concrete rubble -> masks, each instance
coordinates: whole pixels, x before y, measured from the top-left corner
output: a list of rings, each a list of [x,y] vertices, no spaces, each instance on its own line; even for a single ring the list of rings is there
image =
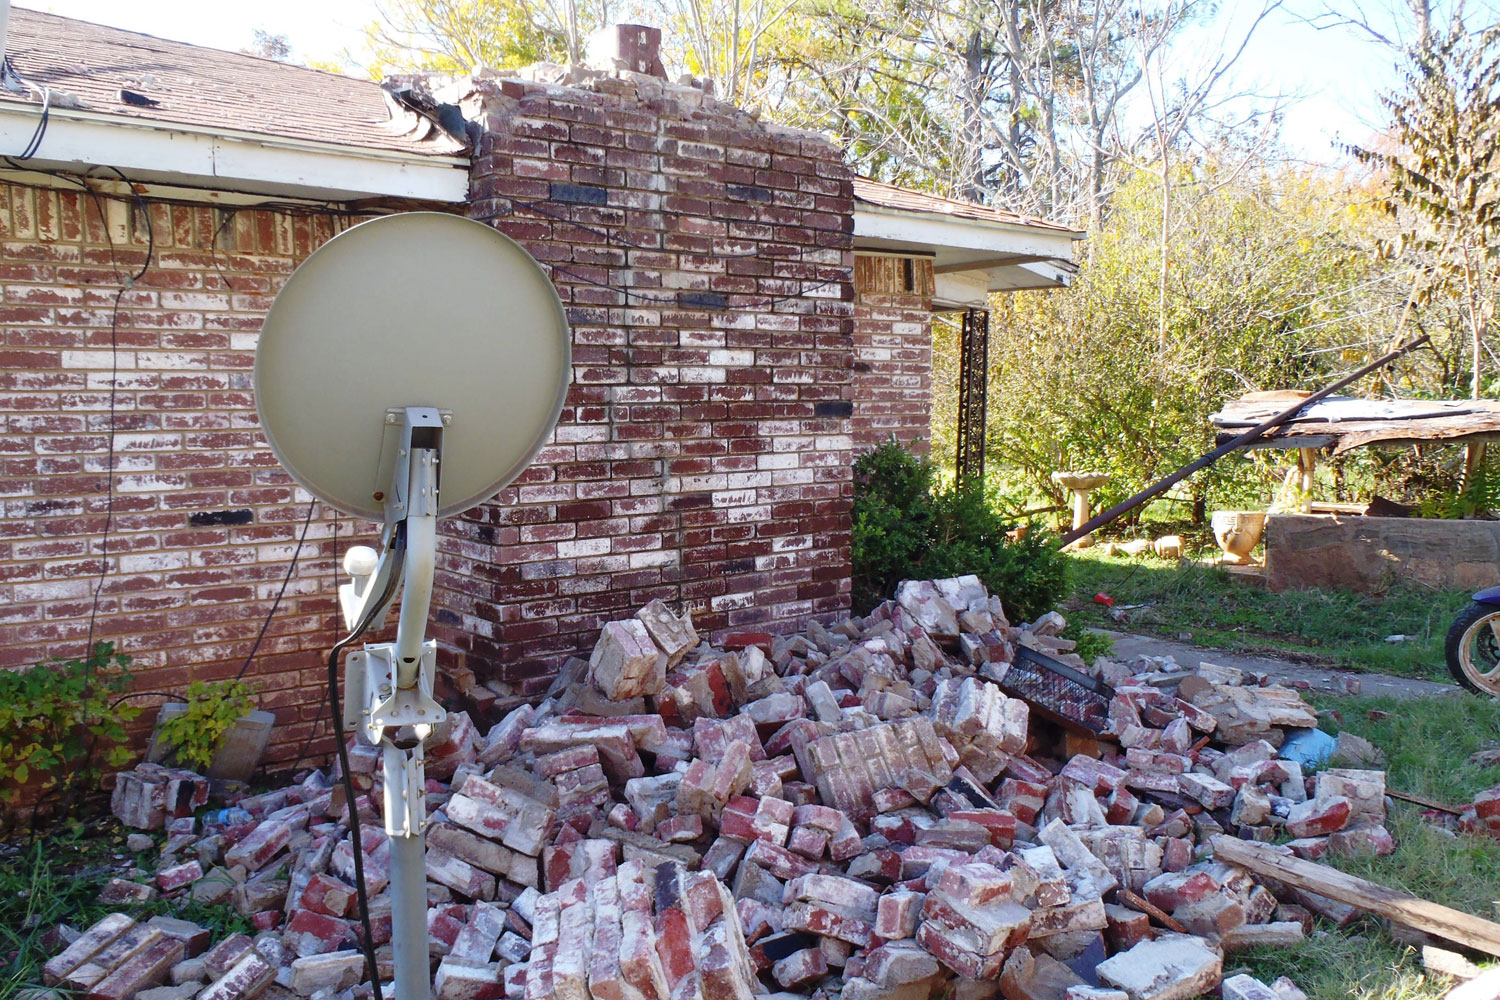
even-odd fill
[[[1294,837],[1288,849],[1303,856],[1388,851],[1383,772],[1332,768],[1312,778],[1276,752],[1288,730],[1317,722],[1295,693],[1211,664],[1186,672],[1169,661],[1098,662],[1090,669],[1114,688],[1098,740],[1055,728],[1001,688],[1017,647],[1033,648],[1081,668],[1056,614],[1016,627],[976,578],[909,582],[870,615],[787,635],[733,633],[710,643],[659,601],[605,628],[591,657],[570,662],[539,704],[522,704],[480,729],[460,711],[428,746],[428,945],[438,1000],[669,1000],[739,998],[780,991],[853,1000],[924,997],[1172,1000],[1218,989],[1225,954],[1260,943],[1296,943],[1318,915],[1347,922],[1350,909],[1214,861],[1205,844],[1217,832],[1259,841]],[[349,759],[364,836],[351,841],[341,786],[321,771],[194,820],[198,789],[185,775],[149,766],[119,777],[115,811],[126,824],[166,835],[156,867],[112,890],[122,910],[77,933],[47,965],[47,982],[115,1000],[167,985],[199,998],[348,997],[365,993],[353,860],[360,851],[382,977],[390,977],[389,846],[381,829],[378,752],[352,741]],[[130,886],[166,899],[224,900],[257,930],[215,941],[194,925],[132,919]],[[1236,976],[1236,996],[1261,998],[1270,987]]]

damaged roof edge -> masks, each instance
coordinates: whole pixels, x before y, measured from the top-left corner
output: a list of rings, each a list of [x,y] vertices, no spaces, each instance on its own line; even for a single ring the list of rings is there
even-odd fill
[[[208,180],[216,188],[334,200],[389,197],[461,204],[468,196],[468,156],[434,155],[331,143],[74,110],[52,108],[36,155],[26,164],[41,169],[73,169],[104,164],[133,172],[137,179],[201,186]],[[23,149],[37,131],[41,116],[40,105],[0,103],[0,148]]]

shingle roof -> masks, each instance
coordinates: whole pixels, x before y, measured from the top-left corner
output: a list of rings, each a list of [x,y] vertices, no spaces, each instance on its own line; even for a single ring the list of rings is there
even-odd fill
[[[1059,224],[976,203],[942,197],[898,187],[863,177],[855,177],[854,182],[854,196],[857,201],[888,209],[945,215],[976,221],[1028,227],[1062,233],[1075,234],[1076,230]]]
[[[183,43],[32,10],[12,7],[6,53],[24,81],[77,97],[86,111],[141,120],[403,152],[451,156],[461,145],[414,114],[402,111],[394,119],[378,83],[253,56]],[[40,95],[0,91],[0,101],[40,104]],[[123,88],[157,103],[151,106],[129,105],[120,97]]]

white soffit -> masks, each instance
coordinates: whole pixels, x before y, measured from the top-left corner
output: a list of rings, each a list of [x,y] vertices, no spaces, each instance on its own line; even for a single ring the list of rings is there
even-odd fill
[[[936,302],[954,307],[983,305],[989,292],[1065,287],[1071,279],[1074,244],[1084,234],[1061,229],[967,219],[944,214],[898,210],[856,202],[854,236],[857,251],[928,254],[933,260],[937,287]],[[1005,258],[1022,258],[1009,263]]]
[[[345,201],[372,198],[400,198],[459,204],[468,198],[468,158],[459,156],[432,156],[162,123],[53,108],[36,155],[23,165],[42,170],[80,171],[95,166],[116,167],[137,181],[311,199]],[[0,149],[19,151],[28,146],[40,119],[40,107],[29,105],[0,105]]]

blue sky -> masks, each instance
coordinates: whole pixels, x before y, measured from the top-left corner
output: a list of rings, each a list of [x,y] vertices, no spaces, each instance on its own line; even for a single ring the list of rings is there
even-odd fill
[[[1318,31],[1286,11],[1277,11],[1261,27],[1237,68],[1240,85],[1285,97],[1283,140],[1293,154],[1315,162],[1342,162],[1337,143],[1364,142],[1378,129],[1382,116],[1376,96],[1395,81],[1391,53],[1347,29]],[[297,59],[332,59],[345,50],[361,51],[362,28],[377,17],[373,0],[261,0],[243,4],[206,0],[32,0],[21,5],[161,36],[220,48],[237,49],[248,45],[256,27],[289,37]],[[1237,38],[1258,4],[1228,0],[1221,15],[1187,36],[1174,63],[1188,73],[1201,54],[1218,50],[1225,38]],[[1292,0],[1296,11],[1311,12],[1317,0]]]

